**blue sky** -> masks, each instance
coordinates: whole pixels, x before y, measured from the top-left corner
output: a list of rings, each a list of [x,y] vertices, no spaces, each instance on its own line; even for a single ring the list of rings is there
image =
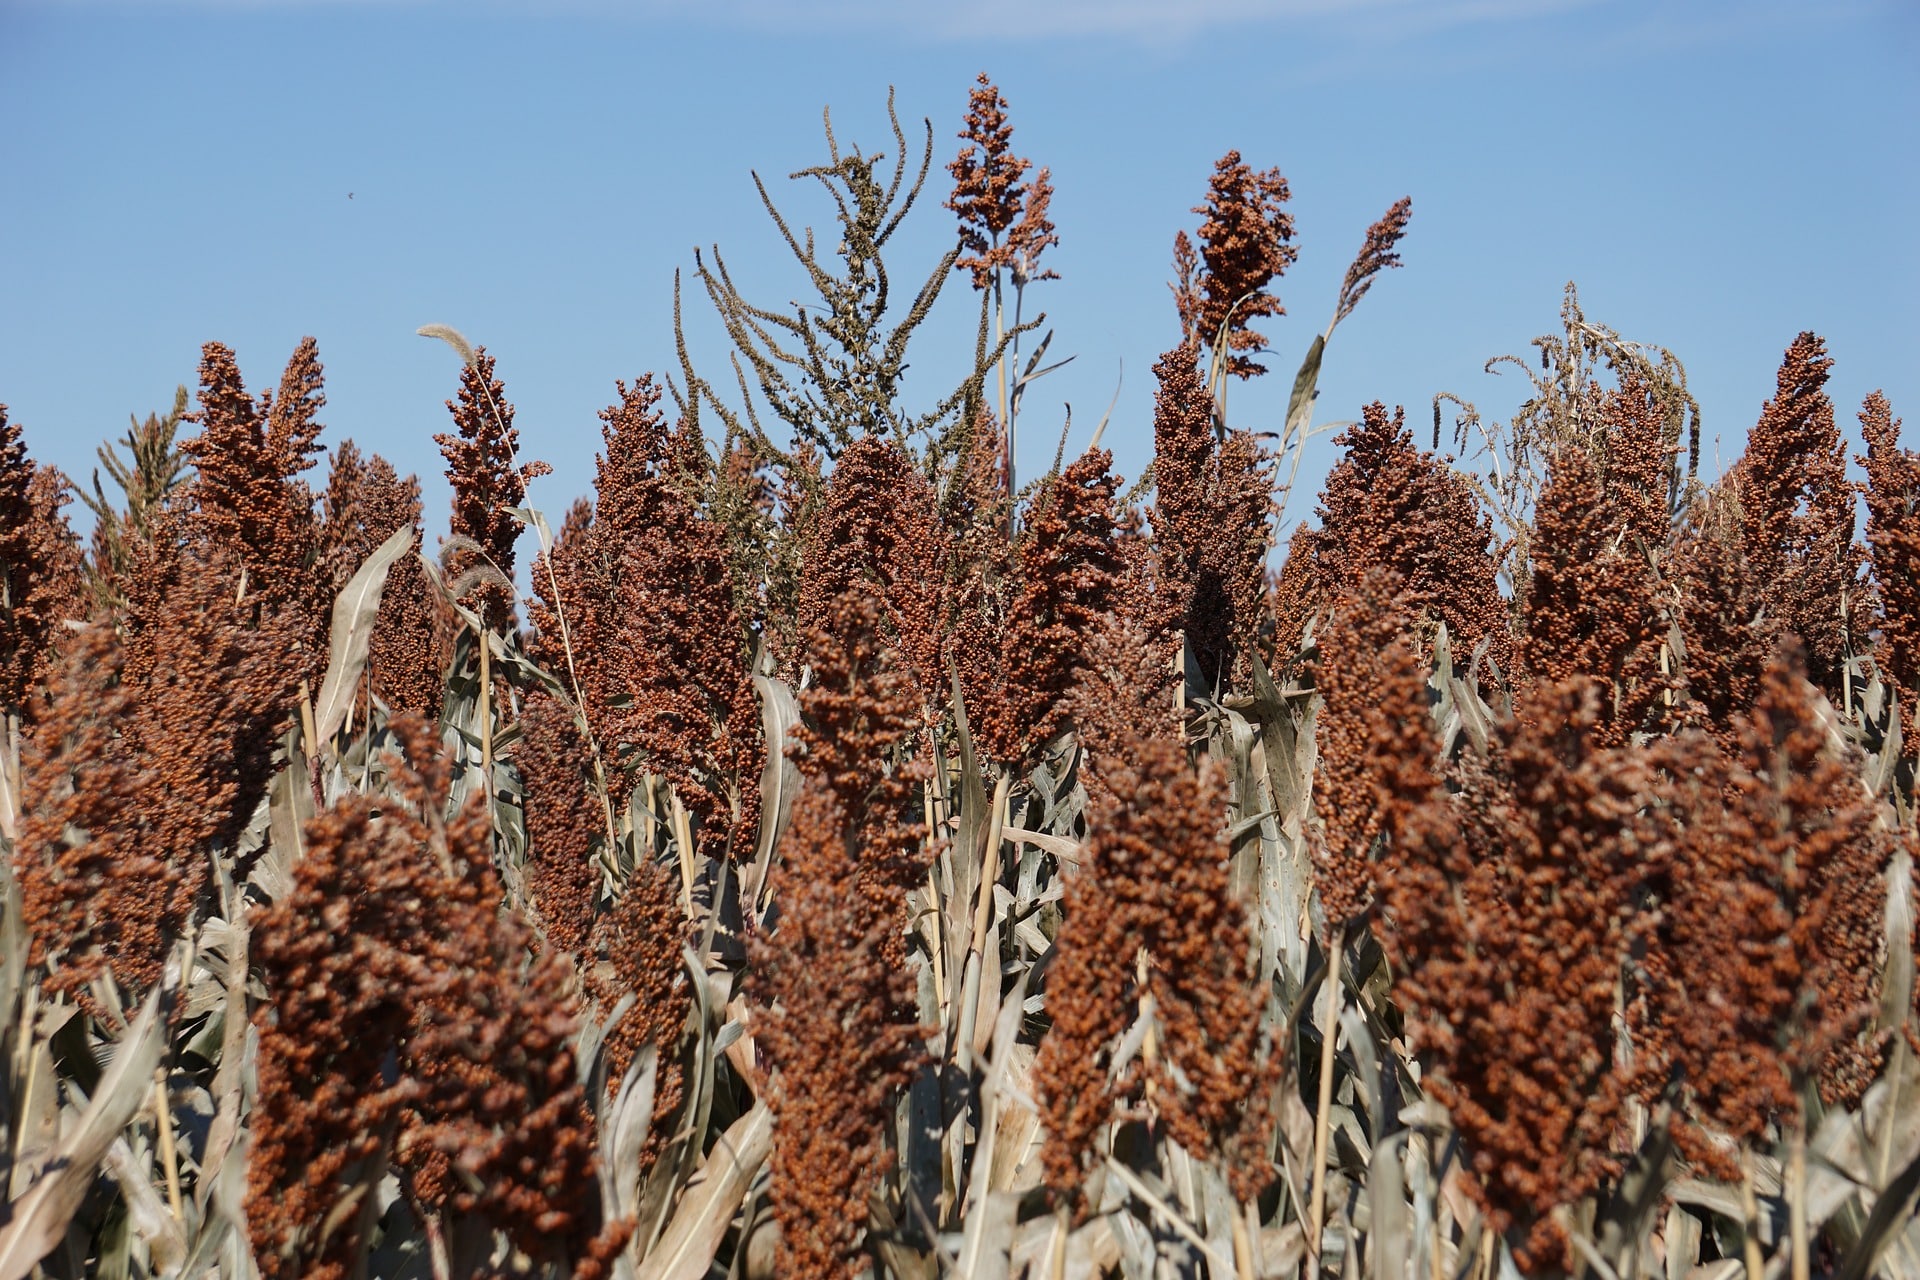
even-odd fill
[[[1911,231],[1920,200],[1920,8],[1905,0],[1781,4],[1768,0],[969,0],[750,0],[441,4],[428,0],[0,1],[0,392],[37,456],[86,481],[96,444],[192,382],[202,341],[234,345],[251,387],[269,384],[302,334],[316,334],[328,374],[328,442],[350,437],[424,477],[435,528],[446,509],[433,433],[446,428],[455,357],[413,330],[447,322],[496,353],[531,455],[554,464],[532,499],[555,516],[589,486],[601,408],[619,377],[672,369],[671,283],[698,245],[719,243],[745,293],[776,306],[803,285],[759,205],[748,173],[758,170],[797,222],[825,226],[830,215],[813,189],[784,175],[824,157],[819,111],[830,105],[841,141],[892,148],[883,113],[890,84],[911,131],[933,119],[937,167],[890,258],[895,280],[917,282],[953,236],[945,171],[973,75],[988,70],[1010,99],[1016,150],[1054,169],[1058,280],[1031,292],[1074,364],[1034,388],[1023,416],[1022,471],[1044,467],[1070,402],[1078,446],[1121,385],[1108,441],[1130,477],[1150,456],[1151,362],[1177,335],[1167,284],[1174,231],[1191,226],[1212,161],[1230,146],[1290,179],[1301,259],[1278,289],[1291,314],[1268,325],[1274,374],[1232,396],[1241,425],[1277,428],[1294,364],[1327,317],[1363,229],[1401,194],[1415,200],[1404,269],[1383,277],[1329,350],[1317,420],[1340,421],[1379,397],[1427,425],[1434,393],[1451,390],[1504,418],[1525,388],[1481,366],[1556,325],[1562,285],[1577,280],[1589,317],[1681,355],[1723,462],[1737,452],[1789,340],[1807,327],[1829,338],[1843,422],[1879,386],[1920,437],[1920,260]],[[958,275],[916,348],[909,397],[936,395],[971,351],[974,297]],[[695,358],[716,382],[726,369],[720,328],[696,291],[687,300]],[[1310,452],[1288,514],[1308,514],[1333,452],[1324,436]]]

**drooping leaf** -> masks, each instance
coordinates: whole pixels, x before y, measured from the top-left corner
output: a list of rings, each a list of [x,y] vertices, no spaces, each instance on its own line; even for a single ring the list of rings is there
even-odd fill
[[[416,536],[410,524],[401,526],[359,568],[336,599],[333,608],[328,668],[313,710],[317,742],[311,748],[330,742],[345,722],[367,662],[368,652],[387,578],[393,564],[412,547]]]

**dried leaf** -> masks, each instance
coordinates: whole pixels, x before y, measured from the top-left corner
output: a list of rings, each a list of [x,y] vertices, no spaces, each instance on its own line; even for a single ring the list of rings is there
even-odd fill
[[[99,1088],[70,1132],[64,1136],[27,1190],[10,1205],[9,1220],[0,1231],[0,1280],[26,1280],[40,1261],[61,1243],[69,1222],[92,1186],[109,1148],[150,1097],[151,1080],[166,1045],[162,1004],[172,1004],[174,974],[170,974],[170,981],[154,991],[119,1046]]]
[[[367,662],[368,652],[388,574],[393,564],[412,547],[416,535],[410,525],[401,526],[370,555],[334,601],[328,666],[314,709],[317,742],[309,745],[312,750],[330,742],[345,722]]]
[[[757,1104],[721,1135],[700,1171],[691,1179],[670,1223],[638,1272],[639,1280],[704,1280],[753,1179],[769,1155],[772,1147],[772,1113],[765,1104]]]

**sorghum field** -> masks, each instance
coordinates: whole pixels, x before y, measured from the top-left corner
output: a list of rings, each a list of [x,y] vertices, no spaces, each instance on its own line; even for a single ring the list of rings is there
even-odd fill
[[[69,478],[34,462],[0,413],[0,828],[6,847],[0,939],[0,1276],[1066,1279],[1920,1276],[1920,1080],[1914,975],[1915,701],[1920,695],[1920,462],[1879,394],[1843,429],[1820,336],[1792,336],[1743,454],[1709,482],[1681,359],[1587,320],[1569,289],[1561,329],[1520,359],[1532,392],[1505,423],[1448,396],[1413,411],[1356,405],[1311,525],[1279,522],[1340,324],[1398,262],[1410,201],[1363,230],[1339,296],[1292,306],[1331,317],[1298,369],[1284,423],[1238,421],[1230,390],[1273,369],[1265,340],[1295,248],[1285,180],[1228,152],[1178,238],[1147,475],[1120,477],[1088,424],[1067,431],[1045,475],[1012,474],[1023,397],[1051,366],[1030,286],[1048,278],[1050,173],[1017,156],[1003,100],[983,75],[949,165],[931,124],[873,155],[826,140],[814,178],[836,198],[840,224],[815,238],[766,205],[818,297],[770,309],[710,253],[673,303],[716,311],[734,347],[724,368],[668,352],[663,370],[613,387],[593,491],[553,522],[530,508],[511,395],[513,357],[429,325],[449,372],[451,529],[422,529],[422,483],[348,442],[323,450],[321,354],[302,342],[271,390],[249,391],[233,348],[207,342],[195,392],[102,449],[89,543],[68,524]],[[938,293],[973,290],[980,320],[964,376],[921,417],[900,407],[910,343]],[[941,261],[881,265],[908,208],[959,228]]]

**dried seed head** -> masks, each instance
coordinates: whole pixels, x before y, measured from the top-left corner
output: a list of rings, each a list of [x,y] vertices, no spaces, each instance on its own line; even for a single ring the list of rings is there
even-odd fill
[[[1823,689],[1839,689],[1839,671],[1852,647],[1850,605],[1856,597],[1861,555],[1852,540],[1857,486],[1846,477],[1846,451],[1825,386],[1832,363],[1819,336],[1802,332],[1786,352],[1777,379],[1777,390],[1749,435],[1746,453],[1730,472],[1725,485],[1738,501],[1740,533],[1749,567],[1768,612],[1785,631],[1798,637],[1804,646],[1810,678]]]
[[[1372,570],[1382,567],[1398,577],[1407,607],[1428,626],[1445,622],[1456,654],[1469,655],[1487,641],[1491,658],[1503,671],[1511,669],[1511,635],[1491,550],[1492,522],[1481,510],[1471,484],[1440,459],[1416,449],[1399,410],[1390,418],[1378,402],[1365,408],[1362,421],[1334,439],[1346,452],[1329,476],[1319,512],[1321,529],[1315,562],[1328,597],[1358,591]]]
[[[797,753],[804,780],[786,836],[775,927],[751,940],[752,967],[764,984],[766,1015],[756,1019],[756,1041],[766,1056],[779,1129],[773,1160],[774,1210],[782,1226],[782,1274],[821,1279],[854,1276],[869,1195],[886,1162],[893,1101],[923,1054],[905,955],[906,891],[925,880],[926,857],[909,804],[919,793],[919,776],[906,749],[919,718],[910,683],[881,636],[882,609],[870,583],[855,576],[812,634],[816,683],[805,693]]]
[[[388,761],[392,796],[379,803],[355,794],[308,824],[292,894],[263,913],[256,926],[255,953],[273,997],[258,1015],[262,1093],[249,1178],[250,1221],[257,1254],[268,1274],[348,1274],[364,1241],[338,1226],[336,1209],[354,1179],[378,1176],[391,1154],[417,1210],[445,1218],[475,1217],[539,1263],[583,1255],[598,1230],[591,1133],[571,1046],[576,1016],[564,960],[553,954],[528,962],[531,934],[516,917],[502,915],[486,814],[471,806],[450,824],[444,817],[449,770],[435,733],[404,715],[390,725],[404,752]]]
[[[597,851],[605,836],[605,812],[594,792],[593,757],[570,709],[542,691],[529,697],[519,722],[521,735],[513,756],[526,793],[523,800],[528,840],[526,880],[543,936],[549,946],[584,959],[596,915],[595,906],[601,879]]]
[[[932,486],[900,447],[877,437],[855,441],[841,456],[827,486],[820,507],[805,534],[798,619],[803,635],[831,637],[835,614],[857,582],[870,585],[883,608],[888,642],[904,660],[923,708],[945,706],[949,683],[944,658],[948,629],[946,594],[953,551]]]
[[[976,611],[966,612],[954,638],[953,649],[974,738],[991,760],[1013,764],[1030,750],[1051,740],[1067,726],[1072,685],[1085,664],[1085,641],[1117,603],[1120,571],[1112,508],[1118,481],[1109,470],[1112,455],[1103,451],[1085,456],[1044,483],[1014,544],[1003,619],[981,618]]]
[[[959,215],[961,244],[967,252],[955,261],[955,270],[970,270],[977,291],[991,287],[1000,268],[1011,268],[1017,285],[1040,279],[1056,279],[1057,273],[1039,268],[1040,255],[1059,240],[1047,215],[1052,190],[1049,171],[1042,167],[1029,185],[1022,181],[1032,162],[1010,153],[1012,127],[1006,116],[1006,101],[983,72],[969,96],[969,106],[959,135],[964,144],[957,158],[947,166],[956,184],[944,206]]]
[[[1208,350],[1224,332],[1228,373],[1246,379],[1266,370],[1248,354],[1265,350],[1265,337],[1249,326],[1259,318],[1286,314],[1278,297],[1264,291],[1296,260],[1298,251],[1291,245],[1295,223],[1285,207],[1290,197],[1289,187],[1277,168],[1257,172],[1243,162],[1238,150],[1230,150],[1216,163],[1205,203],[1192,210],[1207,216],[1199,230],[1200,246],[1197,258],[1183,231],[1176,239],[1176,304],[1189,353]]]
[[[758,704],[751,686],[747,628],[735,610],[724,529],[683,485],[703,481],[706,456],[696,427],[686,420],[664,437],[638,432],[621,450],[634,449],[601,497],[590,534],[599,560],[615,575],[611,592],[586,606],[603,612],[587,629],[612,638],[607,685],[631,699],[625,710],[602,710],[613,722],[595,733],[629,751],[637,762],[669,779],[696,821],[701,847],[747,857],[759,830],[759,779],[764,763]],[[609,463],[613,467],[615,441],[635,422],[636,395],[629,392],[623,415],[610,420]],[[642,463],[636,446],[657,450]]]
[[[1382,217],[1369,227],[1361,249],[1344,276],[1334,323],[1341,323],[1352,313],[1379,273],[1403,265],[1395,247],[1406,232],[1411,213],[1411,197],[1401,197]]]
[[[1603,745],[1619,746],[1635,731],[1653,729],[1665,713],[1665,696],[1674,686],[1661,669],[1660,646],[1667,629],[1655,593],[1657,582],[1643,543],[1629,535],[1628,517],[1609,501],[1588,450],[1578,443],[1560,445],[1550,457],[1548,479],[1539,496],[1529,546],[1531,562],[1523,610],[1524,642],[1517,661],[1528,679],[1548,685],[1593,680],[1600,700],[1601,721],[1596,730]]]
[[[1751,710],[1735,717],[1725,745],[1692,731],[1654,746],[1651,757],[1664,775],[1653,816],[1661,823],[1668,850],[1661,861],[1659,933],[1645,960],[1645,997],[1633,1012],[1636,1047],[1652,1069],[1684,1084],[1694,1121],[1739,1144],[1762,1141],[1770,1123],[1796,1114],[1796,1077],[1811,1076],[1829,1105],[1852,1106],[1875,1076],[1886,1038],[1868,1031],[1881,946],[1890,837],[1876,822],[1873,801],[1858,784],[1855,767],[1832,747],[1812,690],[1790,651],[1765,667]],[[1679,1134],[1689,1158],[1723,1177],[1739,1171],[1729,1152],[1694,1126]]]
[[[1315,532],[1303,521],[1298,525],[1289,541],[1286,556],[1271,592],[1271,607],[1275,618],[1274,657],[1276,662],[1284,662],[1297,655],[1313,622],[1325,607],[1316,559],[1317,539]]]
[[[182,870],[181,893],[196,897],[204,883],[209,851],[231,858],[271,779],[277,741],[291,720],[312,634],[312,617],[295,602],[275,611],[266,599],[237,599],[245,570],[217,545],[187,543],[180,530],[197,516],[185,513],[161,520],[154,541],[137,549],[124,617],[125,679],[136,692],[135,712],[122,726],[126,743],[156,774],[157,785],[150,802],[164,860]],[[234,868],[243,879],[248,863],[240,858]]]
[[[44,974],[45,989],[83,997],[90,982],[108,968],[127,986],[145,987],[157,979],[169,945],[186,930],[181,908],[190,906],[197,863],[184,867],[168,863],[152,828],[155,775],[116,731],[136,711],[136,693],[122,678],[123,653],[110,627],[97,623],[75,634],[55,673],[40,727],[21,747],[21,788],[25,801],[13,867],[20,885],[23,922],[32,939],[29,963]]]
[[[1156,399],[1153,527],[1173,570],[1168,585],[1179,584],[1187,641],[1208,681],[1222,684],[1232,675],[1235,658],[1250,651],[1266,610],[1265,563],[1273,539],[1273,490],[1276,462],[1249,432],[1233,431],[1217,442],[1213,426],[1213,401],[1194,369],[1191,353],[1178,348],[1165,354],[1153,368],[1160,385]]]
[[[1640,814],[1647,772],[1635,754],[1599,745],[1599,697],[1590,680],[1530,688],[1487,759],[1468,751],[1453,764],[1450,794],[1437,795],[1389,835],[1387,864],[1380,875],[1388,922],[1385,934],[1399,990],[1421,1054],[1432,1064],[1422,1083],[1447,1107],[1479,1181],[1471,1185],[1525,1271],[1562,1266],[1569,1250],[1553,1212],[1593,1191],[1620,1169],[1611,1141],[1628,1089],[1613,1055],[1616,991],[1632,934],[1646,838]]]
[[[1920,454],[1900,448],[1900,420],[1893,417],[1888,397],[1877,391],[1868,396],[1859,415],[1868,455],[1858,460],[1867,472],[1866,500],[1869,515],[1866,536],[1870,552],[1873,584],[1878,598],[1881,642],[1875,653],[1886,675],[1902,690],[1910,712],[1920,692]],[[1909,736],[1910,749],[1917,743]]]
[[[445,670],[451,660],[452,618],[432,589],[417,555],[408,554],[390,566],[368,653],[368,679],[373,695],[392,710],[437,720],[443,700]],[[325,503],[327,515],[321,542],[332,550],[322,558],[332,562],[333,590],[337,592],[379,546],[398,529],[411,526],[420,535],[422,510],[419,480],[411,475],[402,480],[388,461],[379,455],[363,458],[351,441],[343,441],[334,453]]]
[[[447,401],[457,429],[455,434],[438,434],[434,437],[448,463],[447,476],[453,488],[451,533],[476,543],[480,551],[454,551],[449,562],[450,576],[457,578],[479,565],[492,569],[470,591],[468,601],[494,630],[505,632],[513,628],[514,604],[511,584],[515,563],[515,544],[521,527],[509,509],[524,505],[528,481],[551,471],[545,462],[518,463],[514,408],[505,398],[503,384],[494,377],[495,359],[482,346],[462,368],[457,401]]]
[[[1312,795],[1322,834],[1313,844],[1316,888],[1321,901],[1327,941],[1343,937],[1347,927],[1363,918],[1375,905],[1375,865],[1392,833],[1407,828],[1417,810],[1431,802],[1439,781],[1435,769],[1439,748],[1428,719],[1426,681],[1422,663],[1407,642],[1408,620],[1391,576],[1377,571],[1359,593],[1336,602],[1319,640],[1313,679],[1323,701],[1316,723],[1317,757]]]
[[[1779,625],[1766,611],[1759,582],[1747,555],[1735,503],[1727,493],[1717,488],[1696,501],[1676,535],[1672,573],[1678,587],[1673,611],[1682,637],[1686,701],[1681,710],[1681,720],[1713,731],[1728,750],[1736,750],[1731,730],[1736,716],[1754,704],[1763,675],[1780,643]]]
[[[621,713],[615,705],[625,699],[614,670],[619,666],[616,565],[610,565],[602,543],[605,526],[596,529],[594,502],[581,497],[568,510],[550,551],[537,555],[530,570],[533,593],[528,603],[527,651],[532,660],[559,679],[578,702],[591,730],[611,754]],[[631,779],[616,780],[615,799],[620,803],[630,791]],[[618,758],[608,755],[608,769],[614,768]]]
[[[1044,1153],[1047,1181],[1055,1192],[1077,1200],[1100,1130],[1119,1114],[1144,1115],[1190,1152],[1224,1158],[1237,1199],[1252,1200],[1274,1175],[1265,1151],[1278,1056],[1263,1047],[1258,960],[1241,906],[1230,890],[1219,828],[1225,805],[1221,780],[1209,761],[1196,776],[1176,735],[1136,738],[1097,762],[1114,802],[1102,812],[1078,875],[1068,880],[1056,956],[1047,976],[1047,1011],[1053,1022],[1035,1064],[1048,1140]],[[1115,1048],[1138,1017],[1158,1019],[1158,1054],[1116,1063]]]
[[[256,402],[247,396],[233,352],[219,342],[203,347],[199,411],[192,417],[202,429],[180,447],[197,471],[184,493],[187,530],[247,573],[246,595],[266,611],[280,614],[303,631],[298,677],[316,681],[325,662],[330,594],[327,581],[314,571],[323,551],[311,487],[298,477],[321,451],[316,415],[325,402],[316,343],[310,336],[300,342],[283,373],[278,396],[264,392]]]
[[[50,680],[66,620],[84,618],[88,612],[82,554],[61,510],[71,497],[64,477],[56,469],[35,465],[27,455],[18,425],[8,421],[5,405],[0,405],[0,715],[19,715],[29,732],[40,711],[35,695]]]
[[[593,951],[607,955],[609,974],[595,978],[589,987],[602,1010],[610,1010],[625,994],[635,996],[635,1004],[606,1040],[608,1092],[616,1094],[638,1053],[649,1043],[658,1047],[653,1124],[643,1157],[650,1161],[672,1134],[671,1122],[685,1093],[679,1046],[688,1018],[690,1000],[684,981],[684,950],[689,941],[689,925],[679,900],[679,877],[672,871],[651,860],[641,860],[628,877],[613,907],[599,917],[593,941]]]

